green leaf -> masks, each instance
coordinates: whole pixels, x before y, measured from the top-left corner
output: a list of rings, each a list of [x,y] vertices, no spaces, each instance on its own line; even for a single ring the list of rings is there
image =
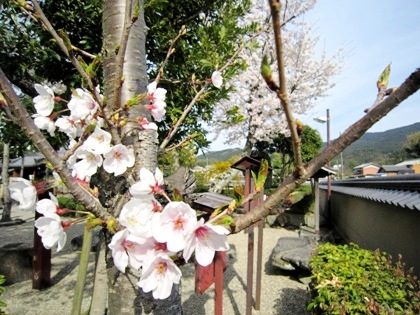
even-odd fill
[[[226,28],[223,26],[222,26],[219,32],[220,40],[223,40],[226,34]]]
[[[262,160],[261,163],[258,175],[258,177],[255,182],[255,187],[256,191],[261,191],[264,187],[264,185],[266,181],[268,175],[269,169],[268,161],[266,160]]]
[[[389,79],[391,68],[391,62],[383,71],[379,77],[377,83],[377,85],[378,89],[385,88],[385,89],[387,88],[389,83]]]
[[[230,230],[235,227],[235,221],[231,216],[227,215],[223,215],[215,220],[212,224],[215,225],[221,225],[229,229]]]

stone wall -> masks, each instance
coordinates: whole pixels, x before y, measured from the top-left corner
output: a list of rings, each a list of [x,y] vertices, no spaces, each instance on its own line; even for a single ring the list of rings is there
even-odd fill
[[[390,254],[396,259],[400,253],[407,267],[414,267],[415,274],[420,276],[420,211],[416,209],[411,209],[349,195],[348,194],[335,192],[333,184],[331,199],[331,216],[328,221],[339,235],[347,242],[353,242],[366,249],[374,250],[379,249]],[[321,216],[327,216],[327,186],[321,186],[320,193],[320,208]]]

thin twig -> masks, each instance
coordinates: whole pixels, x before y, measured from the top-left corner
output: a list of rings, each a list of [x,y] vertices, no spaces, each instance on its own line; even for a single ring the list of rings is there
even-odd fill
[[[277,58],[277,62],[279,78],[279,89],[277,93],[283,108],[288,124],[291,133],[294,156],[295,169],[299,175],[303,172],[303,166],[301,152],[301,142],[297,130],[296,125],[287,95],[287,90],[284,60],[284,54],[281,30],[281,22],[280,18],[281,2],[274,0],[269,0],[270,4],[271,13],[273,20],[273,25]]]
[[[176,144],[170,145],[172,146],[167,147],[165,151],[168,152],[169,152],[178,148],[179,147],[183,146],[183,145],[199,135],[198,133],[195,133],[187,137],[180,142]]]
[[[159,147],[160,151],[164,150],[170,141],[176,133],[192,108],[199,98],[205,91],[209,85],[209,81],[206,81],[203,86],[199,91],[195,90],[195,82],[193,82],[194,89],[196,94],[191,102],[185,107],[183,112],[181,116],[177,121],[171,128]],[[245,48],[246,44],[254,39],[258,36],[265,31],[260,31],[253,36],[249,38],[241,45],[238,48],[228,61],[219,69],[220,73],[233,63],[236,58],[241,51]]]
[[[107,124],[109,125],[112,136],[115,143],[119,143],[120,139],[119,135],[114,125],[108,120],[107,115],[107,110],[103,103],[99,93],[89,75],[86,73],[77,59],[68,49],[64,43],[63,39],[60,37],[43,12],[39,4],[36,0],[33,0],[32,3],[33,3],[36,16],[34,18],[40,21],[42,25],[52,36],[56,41],[59,47],[70,61],[82,77],[86,79],[90,92],[92,93],[95,100],[103,112],[103,117]]]
[[[156,83],[158,84],[161,79],[163,75],[163,71],[170,57],[174,52],[174,46],[177,41],[180,37],[186,33],[186,29],[185,25],[183,25],[175,38],[171,40],[171,43],[166,55],[165,59],[162,63],[160,67],[156,78],[155,79]]]
[[[207,88],[209,84],[209,82],[205,82],[205,83],[201,89],[201,90],[197,92],[192,101],[185,107],[183,112],[181,116],[173,126],[172,126],[167,135],[160,145],[159,148],[160,151],[163,151],[176,133],[196,102],[199,100],[200,96],[204,93]]]

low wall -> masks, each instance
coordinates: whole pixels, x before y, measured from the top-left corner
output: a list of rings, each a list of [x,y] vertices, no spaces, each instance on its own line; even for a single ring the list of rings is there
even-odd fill
[[[332,225],[335,231],[347,242],[353,242],[366,249],[374,250],[378,248],[392,255],[395,260],[400,253],[407,267],[414,267],[414,273],[420,277],[420,196],[419,187],[413,181],[420,181],[420,177],[414,176],[407,177],[407,183],[397,182],[399,178],[375,180],[362,179],[347,181],[333,181],[331,191],[331,212],[328,220]],[[320,188],[320,209],[321,215],[327,216],[327,185],[323,184]]]

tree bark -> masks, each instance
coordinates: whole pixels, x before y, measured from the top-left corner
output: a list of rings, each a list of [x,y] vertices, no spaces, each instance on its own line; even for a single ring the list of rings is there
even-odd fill
[[[110,181],[98,180],[99,189],[102,195],[106,196],[103,202],[113,211],[113,215],[117,216],[122,207],[130,198],[128,188],[133,181],[138,180],[139,170],[143,167],[148,169],[154,173],[157,166],[158,138],[155,130],[140,130],[136,118],[145,117],[150,121],[151,119],[149,111],[144,108],[143,104],[137,104],[126,111],[125,104],[136,95],[146,92],[147,78],[145,52],[145,41],[146,37],[143,7],[143,0],[139,4],[141,9],[137,20],[132,24],[133,10],[137,1],[115,0],[104,1],[103,22],[104,54],[104,95],[107,100],[108,112],[120,111],[120,117],[128,118],[127,124],[118,130],[119,141],[133,150],[136,158],[135,166],[124,175]],[[167,300],[154,300],[151,294],[145,294],[137,285],[141,272],[128,268],[125,274],[119,272],[113,264],[111,255],[108,251],[107,255],[108,291],[108,314],[140,314],[153,312],[155,314],[182,314],[180,292],[179,286],[174,286],[172,295]]]
[[[9,167],[9,154],[10,148],[9,143],[4,143],[3,146],[3,153],[2,176],[2,180],[3,190],[2,194],[3,202],[3,209],[1,221],[4,222],[11,221],[11,207],[12,203],[10,195],[9,186],[9,175],[8,171]]]

